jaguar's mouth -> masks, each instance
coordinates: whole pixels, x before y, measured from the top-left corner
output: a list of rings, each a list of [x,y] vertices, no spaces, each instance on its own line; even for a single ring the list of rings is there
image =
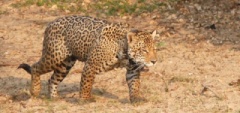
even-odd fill
[[[146,63],[145,65],[148,67],[150,67],[154,65],[153,63]]]
[[[138,71],[139,70],[142,72],[148,72],[149,71],[149,67],[148,66],[144,64],[140,64],[138,67]]]
[[[149,71],[149,67],[148,66],[144,66],[141,70],[143,72],[148,72]]]
[[[149,66],[145,64],[140,62],[136,62],[132,59],[129,59],[130,66],[131,64],[133,66],[133,70],[137,70],[143,72],[148,72],[149,70]]]

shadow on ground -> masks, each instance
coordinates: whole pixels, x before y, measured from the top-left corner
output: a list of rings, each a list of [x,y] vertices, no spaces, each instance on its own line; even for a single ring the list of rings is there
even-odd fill
[[[6,96],[10,99],[15,102],[26,101],[30,99],[31,97],[29,90],[30,86],[30,79],[16,77],[12,76],[7,76],[9,77],[0,77],[0,88],[1,86],[0,92],[0,96]],[[67,102],[72,103],[76,103],[78,102],[79,88],[79,84],[73,83],[66,83],[62,82],[59,86],[58,92],[61,99],[63,99]],[[118,96],[115,95],[103,89],[96,88],[92,90],[92,95],[94,96],[98,96],[106,98],[114,99],[125,103],[125,100],[117,100],[119,99]],[[43,80],[41,81],[42,85],[42,90],[40,96],[37,98],[46,99],[48,98],[47,80]]]

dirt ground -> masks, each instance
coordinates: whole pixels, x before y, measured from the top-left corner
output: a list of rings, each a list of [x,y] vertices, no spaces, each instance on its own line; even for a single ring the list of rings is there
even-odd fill
[[[55,112],[60,113],[77,112],[88,113],[86,112],[109,113],[113,112],[122,113],[136,113],[140,112],[147,113],[225,113],[240,113],[240,29],[240,2],[232,0],[222,0],[216,3],[212,2],[201,2],[201,0],[195,0],[198,2],[187,2],[175,4],[174,6],[168,6],[165,12],[160,13],[143,14],[139,16],[132,16],[112,17],[106,18],[110,21],[122,21],[127,22],[136,28],[150,31],[157,30],[158,35],[156,43],[159,49],[158,54],[159,60],[155,66],[150,68],[150,72],[141,74],[141,93],[148,101],[137,106],[130,104],[128,97],[128,88],[125,79],[125,69],[117,69],[103,74],[97,75],[93,89],[93,95],[96,99],[96,102],[83,104],[78,104],[78,98],[79,86],[83,64],[80,62],[77,63],[63,82],[59,85],[59,92],[61,99],[53,101],[46,98],[47,92],[47,81],[51,75],[50,73],[41,76],[43,87],[40,98],[31,98],[29,94],[30,80],[30,75],[23,70],[17,69],[18,65],[23,62],[32,64],[40,58],[41,54],[43,35],[44,30],[48,22],[52,21],[56,18],[71,14],[64,12],[60,12],[53,9],[46,9],[42,7],[33,6],[17,9],[10,6],[14,1],[4,0],[0,2],[0,101],[0,113],[15,113],[22,112],[26,113],[37,112],[41,113],[46,112]]]

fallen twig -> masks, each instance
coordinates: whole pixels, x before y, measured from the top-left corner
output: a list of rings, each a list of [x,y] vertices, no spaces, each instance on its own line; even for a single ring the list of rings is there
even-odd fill
[[[216,97],[219,99],[222,99],[213,89],[207,86],[202,84],[203,88],[204,87],[202,91],[201,90],[201,95],[205,94],[204,93],[204,92],[209,91],[211,91],[215,96]]]
[[[164,83],[165,87],[165,92],[169,92],[169,90],[168,85],[163,77],[161,77]]]
[[[231,86],[240,86],[240,79],[236,80],[238,81],[233,81],[228,84]]]
[[[165,92],[169,92],[169,90],[168,85],[166,81],[163,77],[162,75],[161,79],[162,79],[165,86]],[[165,72],[164,70],[162,74],[164,74],[165,76]]]

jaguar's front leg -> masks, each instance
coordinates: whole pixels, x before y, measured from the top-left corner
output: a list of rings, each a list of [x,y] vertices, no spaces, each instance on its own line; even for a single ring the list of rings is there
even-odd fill
[[[142,67],[136,66],[138,67],[133,67],[132,69],[132,67],[127,69],[126,78],[127,83],[129,88],[129,94],[131,103],[142,102],[140,101],[145,101],[147,100],[141,97],[140,96],[140,72]]]
[[[80,86],[80,101],[94,102],[95,101],[93,97],[92,99],[91,92],[94,81],[96,72],[95,74],[95,70],[91,70],[93,69],[91,66],[85,65],[85,67],[84,67],[81,79]]]

